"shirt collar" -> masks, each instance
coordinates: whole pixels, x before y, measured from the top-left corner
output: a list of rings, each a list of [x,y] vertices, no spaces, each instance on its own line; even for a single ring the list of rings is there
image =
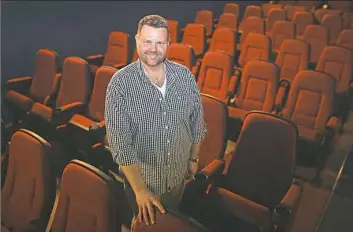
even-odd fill
[[[169,85],[173,83],[176,78],[172,69],[172,65],[170,61],[166,58],[164,62],[165,67],[166,71],[166,78],[168,79],[168,83]],[[143,65],[139,58],[138,58],[136,62],[140,78],[144,81],[150,83],[150,81],[146,74],[145,74],[144,70]]]

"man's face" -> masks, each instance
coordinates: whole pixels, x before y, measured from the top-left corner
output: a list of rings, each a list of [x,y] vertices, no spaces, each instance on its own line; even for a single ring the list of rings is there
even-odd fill
[[[136,36],[137,50],[139,57],[143,63],[149,66],[156,66],[160,64],[165,60],[169,43],[168,38],[167,29],[163,28],[156,28],[144,25],[139,35]]]

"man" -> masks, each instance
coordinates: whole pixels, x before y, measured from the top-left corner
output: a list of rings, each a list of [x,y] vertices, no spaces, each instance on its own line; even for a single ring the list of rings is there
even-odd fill
[[[147,225],[155,223],[154,206],[164,213],[165,208],[177,210],[183,194],[185,185],[184,178],[192,178],[198,168],[198,155],[201,141],[205,138],[206,131],[199,89],[191,72],[184,66],[177,64],[166,59],[169,42],[169,30],[167,22],[164,18],[156,15],[149,15],[140,20],[135,38],[139,59],[120,70],[113,76],[107,88],[106,97],[105,117],[108,140],[114,161],[118,164],[126,180],[125,189],[129,200],[133,197],[134,203],[130,202],[134,215],[140,222],[144,221]]]

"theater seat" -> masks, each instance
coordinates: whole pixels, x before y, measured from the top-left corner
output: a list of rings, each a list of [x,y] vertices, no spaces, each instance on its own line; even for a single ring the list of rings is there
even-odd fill
[[[104,118],[105,106],[106,89],[111,79],[117,70],[114,68],[107,66],[101,66],[97,71],[94,80],[94,84],[91,96],[86,109],[82,113],[74,114],[68,123],[65,137],[68,145],[76,150],[78,150],[87,155],[89,155],[92,146],[96,143],[104,141],[105,131],[105,122]]]
[[[296,38],[301,39],[303,38],[303,35],[306,28],[306,26],[314,24],[314,15],[311,13],[313,12],[297,12],[293,17],[292,23],[293,22],[296,26]]]
[[[267,36],[263,34],[255,33],[249,33],[246,38],[243,45],[242,44],[242,48],[238,61],[238,66],[240,69],[245,67],[245,66],[249,61],[257,59],[263,60],[267,61],[270,60],[271,48],[271,39]]]
[[[213,17],[213,12],[209,10],[200,10],[198,11],[197,11],[194,23],[197,24],[201,24],[205,26],[206,28],[206,35],[207,37],[211,37],[213,33],[214,24]]]
[[[309,63],[310,61],[310,67],[314,69],[316,65],[325,46],[328,46],[329,42],[329,34],[328,29],[320,25],[307,25],[305,29],[303,36],[303,40],[310,44],[310,58]]]
[[[198,86],[201,92],[207,94],[211,95],[226,103],[227,104],[229,100],[229,96],[231,96],[234,92],[237,81],[236,77],[232,76],[233,64],[232,57],[222,52],[216,52],[208,51],[203,58],[198,76],[197,81]]]
[[[217,26],[216,24],[216,29],[221,28],[225,28],[223,27],[229,28],[235,32],[236,32],[238,28],[238,24],[237,15],[230,13],[222,13],[219,20]]]
[[[338,37],[343,28],[343,19],[341,15],[333,15],[327,14],[322,18],[321,25],[326,28],[328,29],[329,35],[329,45],[335,45]]]
[[[257,228],[257,231],[269,232],[278,229],[275,231],[289,231],[291,223],[296,211],[301,195],[302,188],[294,179],[296,140],[298,135],[297,128],[292,122],[268,113],[257,111],[252,111],[245,116],[243,125],[236,148],[232,157],[227,174],[218,182],[212,184],[207,193],[208,194],[205,203],[209,208],[208,212],[214,215],[213,219],[230,217],[230,222],[218,223],[217,231],[233,231],[225,227],[236,218],[247,223],[249,228]],[[253,231],[243,228],[241,229],[234,225],[234,231],[240,230],[241,231]]]
[[[317,65],[316,70],[324,72],[329,74],[334,77],[336,81],[335,88],[335,95],[334,108],[335,115],[340,116],[344,123],[346,119],[349,109],[349,92],[350,86],[352,82],[353,69],[352,65],[353,63],[353,51],[347,48],[335,46],[328,46],[324,48]]]
[[[341,31],[337,40],[336,45],[339,46],[347,48],[351,50],[353,50],[353,30],[351,29],[346,29]]]
[[[98,68],[103,65],[106,66],[110,66],[114,68],[119,69],[125,66],[130,62],[128,61],[129,57],[130,34],[119,31],[112,31],[109,35],[108,43],[107,46],[106,51],[104,55],[103,54],[93,55],[86,57],[86,59],[90,65],[91,70],[94,75]]]
[[[184,44],[191,46],[194,49],[196,58],[198,59],[202,57],[204,54],[206,50],[206,28],[204,25],[200,24],[187,24],[185,28],[184,29],[183,35],[181,43]]]
[[[187,183],[180,208],[184,212],[188,214],[195,211],[199,202],[196,202],[197,200],[207,188],[209,181],[214,181],[221,177],[224,167],[224,154],[227,143],[227,126],[228,110],[226,104],[209,95],[201,94],[202,103],[204,112],[204,119],[207,126],[207,135],[201,146],[199,153],[199,168],[194,180],[187,180]]]
[[[287,17],[286,12],[284,9],[280,8],[274,8],[270,10],[267,18],[265,23],[266,25],[266,35],[271,36],[272,34],[272,30],[275,23],[279,21],[286,21]]]
[[[279,83],[279,71],[278,67],[274,64],[268,61],[260,60],[252,60],[247,63],[245,67],[243,72],[238,90],[232,102],[228,107],[229,113],[229,117],[236,120],[240,120],[242,122],[246,114],[250,111],[255,110],[259,110],[267,112],[271,112],[274,108],[275,98],[277,91]]]
[[[336,85],[334,77],[326,73],[312,70],[302,70],[297,73],[292,83],[288,96],[288,101],[279,115],[289,120],[292,120],[298,127],[300,139],[298,143],[298,164],[305,166],[317,165],[317,172],[315,178],[313,179],[318,180],[320,172],[323,166],[326,156],[328,150],[328,146],[332,140],[337,134],[341,124],[339,118],[333,116],[333,108],[335,87]]]
[[[189,45],[178,43],[174,43],[169,45],[167,57],[170,60],[183,65],[187,67],[193,74],[196,79],[197,77],[199,67],[197,66],[196,65],[196,60],[195,56],[194,49]]]
[[[278,111],[282,109],[286,101],[288,92],[289,92],[290,86],[294,78],[299,71],[306,69],[308,69],[309,63],[309,50],[310,52],[309,44],[304,41],[295,39],[288,39],[283,41],[276,59],[275,64],[279,67],[280,71],[280,84],[279,89],[276,96],[276,110]]]
[[[39,103],[34,104],[30,111],[26,121],[27,127],[31,128],[47,139],[54,138],[57,127],[64,125],[70,120],[73,115],[84,111],[90,96],[92,83],[92,78],[88,63],[84,60],[78,57],[67,57],[64,61],[61,81],[56,100],[54,104],[49,106]]]
[[[219,51],[224,52],[230,56],[234,59],[235,55],[236,47],[236,42],[237,40],[236,33],[234,30],[224,27],[226,28],[217,28],[214,32],[211,40],[210,41],[209,51]]]
[[[167,20],[168,26],[169,26],[169,30],[170,34],[169,33],[170,39],[170,43],[178,43],[179,41],[179,22],[175,20],[169,20],[171,19]]]
[[[54,216],[50,231],[55,232],[75,231],[76,232],[98,231],[103,232],[120,231],[121,227],[121,215],[117,215],[117,207],[119,207],[119,199],[117,198],[119,189],[116,182],[109,176],[92,166],[82,161],[76,160],[72,160],[65,168],[62,176],[60,185],[61,187],[59,195],[57,207]]]
[[[196,220],[181,213],[174,212],[167,210],[167,212],[163,214],[158,210],[156,210],[156,223],[148,226],[143,222],[140,223],[138,220],[134,228],[130,231],[135,232],[173,232],[182,231],[185,232],[210,232],[205,226],[196,221]]]
[[[55,95],[59,85],[60,77],[60,66],[57,53],[51,50],[47,49],[39,49],[36,57],[33,77],[18,77],[9,79],[6,84],[7,92],[6,96],[6,100],[16,116],[20,119],[31,109],[32,105],[36,102],[46,105],[55,98]]]
[[[254,17],[254,16],[259,18],[263,18],[263,12],[261,6],[253,5],[249,5],[247,6],[246,7],[243,16],[242,21],[241,21],[239,30],[243,30],[243,23],[246,19],[250,17]]]
[[[44,231],[47,225],[54,201],[56,189],[56,181],[53,170],[54,168],[52,161],[53,151],[51,146],[48,142],[38,135],[26,129],[20,129],[14,133],[12,137],[9,151],[7,172],[4,185],[1,191],[1,231],[17,231],[21,232],[30,231]]]
[[[271,35],[272,47],[272,51],[276,53],[278,53],[282,44],[284,40],[289,39],[295,39],[295,25],[293,22],[287,21],[276,21],[273,26]]]
[[[254,16],[250,16],[242,21],[242,28],[238,30],[241,35],[240,37],[239,48],[237,49],[242,50],[242,46],[244,43],[248,34],[251,33],[265,34],[265,23],[264,19]]]

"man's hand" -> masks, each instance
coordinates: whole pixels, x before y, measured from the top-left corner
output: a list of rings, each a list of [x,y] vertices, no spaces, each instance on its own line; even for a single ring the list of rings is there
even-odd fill
[[[198,164],[197,162],[189,161],[188,160],[187,169],[188,169],[187,172],[187,178],[185,179],[190,179],[190,180],[194,177],[198,170]]]
[[[135,193],[136,197],[136,201],[138,206],[138,215],[137,217],[140,222],[145,221],[146,225],[153,224],[155,224],[155,217],[153,207],[153,205],[157,207],[160,211],[161,213],[165,213],[165,210],[161,203],[159,198],[150,191],[147,189],[143,189],[145,190],[138,191]],[[150,223],[149,221],[150,218]]]

